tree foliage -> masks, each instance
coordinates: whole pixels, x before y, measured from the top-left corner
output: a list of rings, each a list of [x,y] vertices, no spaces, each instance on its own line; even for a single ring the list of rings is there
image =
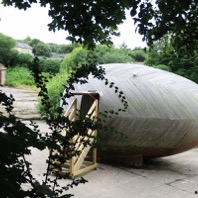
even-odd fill
[[[118,35],[118,25],[122,23],[126,17],[125,13],[126,9],[130,11],[136,25],[139,33],[144,36],[144,41],[145,39],[150,46],[155,41],[161,38],[167,33],[171,34],[175,48],[180,53],[194,53],[194,51],[198,49],[198,17],[197,19],[198,11],[198,7],[197,0],[176,0],[172,1],[166,0],[157,0],[153,1],[149,0],[136,0],[132,1],[128,0],[122,1],[117,0],[113,1],[93,0],[85,0],[81,1],[75,0],[64,1],[48,0],[39,0],[41,1],[33,0],[3,0],[3,4],[8,6],[11,5],[25,10],[30,7],[32,3],[39,2],[41,6],[45,6],[49,5],[49,10],[48,15],[53,18],[48,28],[53,31],[61,29],[68,31],[70,35],[69,38],[71,41],[80,42],[91,46],[97,42],[106,43],[111,43],[111,35]]]
[[[198,24],[198,20],[197,16],[198,12],[198,7],[197,0],[175,0],[171,1],[167,0],[157,0],[153,1],[147,0],[137,0],[140,10],[138,12],[137,6],[132,8],[131,15],[134,16],[134,21],[138,28],[138,32],[144,36],[144,41],[145,39],[150,47],[153,43],[153,42],[158,40],[167,34],[171,35],[173,46],[176,50],[177,53],[182,54],[188,53],[189,54],[193,54],[198,48],[198,30],[197,28]]]
[[[33,47],[39,44],[43,44],[45,43],[38,39],[32,39],[29,37],[28,37],[22,41],[28,44],[32,47]]]
[[[79,46],[80,45],[78,45],[74,43],[75,44],[71,44],[65,45],[66,44],[58,45],[57,50],[56,52],[62,54],[71,53],[73,50],[74,49]]]
[[[40,68],[41,72],[54,73],[54,74],[59,72],[60,68],[60,62],[62,61],[58,60],[44,58],[40,58]]]
[[[170,35],[166,35],[160,39],[153,44],[152,48],[150,48],[148,52],[148,56],[145,62],[147,64],[153,66],[151,65],[155,65],[162,64],[167,65],[171,67],[172,71],[176,71],[177,69],[182,68],[188,69],[192,67],[194,67],[198,65],[197,59],[198,53],[195,52],[194,55],[184,54],[186,55],[181,55],[176,53],[174,48],[173,45],[174,45]]]
[[[15,64],[10,65],[13,66],[20,66],[28,68],[29,64],[33,61],[33,56],[29,54],[19,53],[18,54],[17,58],[16,56]]]
[[[198,49],[198,17],[197,18],[198,12],[198,7],[197,0],[176,0],[172,1],[166,0],[155,0],[156,5],[151,4],[149,1],[145,1],[145,3],[140,3],[140,11],[134,19],[137,24],[139,29],[139,33],[144,35],[144,39],[147,40],[148,44],[152,44],[154,41],[158,40],[168,33],[171,35],[173,46],[179,54],[183,54],[187,53],[192,54]]]
[[[7,36],[1,33],[0,34],[0,63],[4,64],[6,66],[10,65],[16,53],[14,50],[12,50],[15,45],[15,40],[10,37]]]
[[[51,56],[51,46],[50,48],[49,44],[47,44],[38,39],[31,39],[29,36],[22,41],[23,42],[24,42],[28,44],[32,47],[33,54],[36,56],[40,56],[49,57]]]
[[[111,47],[109,47],[105,45],[97,45],[93,51],[93,49],[91,50],[86,48],[80,47],[74,49],[69,55],[65,57],[61,63],[61,70],[65,70],[68,72],[71,70],[82,67],[84,65],[91,65],[110,63],[130,63],[134,61],[134,60],[130,54],[130,51],[132,54],[133,50],[125,50],[117,48]]]
[[[22,42],[29,44],[33,49],[33,53],[34,51],[35,55],[48,57],[52,54],[50,53],[64,54],[71,53],[73,49],[80,46],[81,45],[76,43],[68,44],[61,44],[49,43],[45,43],[42,41],[38,39],[31,39],[29,36],[22,40]]]
[[[37,43],[39,44],[35,44],[33,47],[33,50],[32,50],[35,56],[39,56],[50,57],[51,55],[51,49],[46,45],[42,43]]]
[[[147,57],[145,63],[148,65],[174,72],[187,78],[192,80],[197,83],[198,83],[197,67],[198,65],[198,53],[195,52],[194,55],[184,54],[186,55],[180,55],[176,53],[175,54],[175,50],[173,46],[172,40],[169,35],[167,35],[162,38],[155,42],[154,42],[153,46],[148,52]]]

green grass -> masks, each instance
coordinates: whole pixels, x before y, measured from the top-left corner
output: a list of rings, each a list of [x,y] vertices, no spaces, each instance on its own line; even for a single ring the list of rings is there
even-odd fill
[[[19,87],[30,87],[35,88],[35,85],[34,80],[30,72],[27,68],[21,67],[16,67],[12,68],[8,68],[6,74],[6,80],[5,84],[6,86]]]

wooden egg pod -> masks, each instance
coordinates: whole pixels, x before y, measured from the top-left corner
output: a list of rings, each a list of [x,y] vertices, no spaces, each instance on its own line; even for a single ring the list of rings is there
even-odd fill
[[[198,145],[198,85],[187,79],[173,73],[150,67],[138,64],[106,64],[101,66],[105,69],[106,73],[105,77],[111,82],[115,82],[115,86],[119,87],[119,91],[123,91],[129,105],[126,112],[120,112],[119,114],[106,119],[106,125],[111,126],[119,132],[124,133],[123,138],[119,134],[99,130],[99,134],[102,139],[105,149],[98,150],[101,161],[108,161],[121,163],[134,164],[136,165],[141,164],[144,157],[160,157],[174,154],[188,150]],[[99,111],[101,112],[113,110],[117,110],[124,107],[115,91],[115,88],[109,88],[109,84],[105,86],[105,81],[99,80],[90,76],[88,83],[82,85],[78,84],[75,85],[75,92],[83,92],[94,91],[99,94]]]

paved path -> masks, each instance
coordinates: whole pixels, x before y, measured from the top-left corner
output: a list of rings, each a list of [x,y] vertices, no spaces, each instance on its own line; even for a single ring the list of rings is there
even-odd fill
[[[122,167],[100,164],[98,169],[90,172],[84,175],[84,178],[90,182],[81,185],[70,190],[69,193],[73,193],[76,198],[191,198],[198,197],[198,195],[194,193],[198,188],[198,148],[173,156],[156,159],[145,165],[144,168],[138,169]],[[39,116],[35,110],[36,98],[36,91],[15,89],[12,88],[0,87],[0,89],[8,93],[12,93],[16,97],[15,106],[19,109],[15,111],[18,116],[24,119],[24,118],[39,118]],[[46,164],[45,162],[49,152],[46,150],[41,152],[36,149],[32,149],[32,156],[28,156],[29,161],[32,163],[32,173],[40,182],[43,178],[43,174],[46,169]],[[45,123],[41,120],[37,121],[42,133],[44,133],[49,130]],[[68,184],[71,180],[61,180],[59,184],[64,185]],[[27,120],[23,122],[29,123]]]
[[[10,96],[10,94],[14,97],[15,101],[14,102],[14,107],[13,112],[14,112],[16,117],[18,117],[22,119],[40,119],[40,115],[38,114],[36,109],[37,103],[37,91],[30,89],[22,89],[7,87],[0,87],[0,90]]]
[[[138,169],[99,164],[99,169],[86,173],[83,177],[88,180],[88,183],[82,184],[68,191],[68,193],[74,194],[76,198],[194,198],[198,197],[194,192],[198,189],[198,149],[193,149],[193,150],[180,154],[169,157],[156,159],[148,164],[146,164],[144,168]],[[46,168],[45,160],[48,155],[48,151],[41,151],[33,150],[33,155],[29,157],[30,160],[33,164],[33,175],[41,181],[43,178],[42,173],[45,172]],[[60,180],[59,183],[63,186],[71,182],[69,180]]]

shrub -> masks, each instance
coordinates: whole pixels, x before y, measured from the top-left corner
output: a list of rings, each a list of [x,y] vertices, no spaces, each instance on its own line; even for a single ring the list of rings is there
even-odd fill
[[[18,51],[13,49],[13,51],[12,49],[8,55],[7,54],[6,61],[7,62],[6,65],[8,67],[13,67],[17,65],[17,61],[19,53]]]
[[[6,74],[6,80],[5,84],[8,86],[18,87],[22,87],[29,86],[34,87],[35,85],[34,80],[30,72],[27,68],[17,66],[17,67],[12,68],[8,68]]]
[[[39,62],[39,64],[41,72],[56,73],[58,73],[60,69],[60,60],[55,60],[51,59],[41,58]]]
[[[98,63],[98,64],[113,63],[127,63],[132,62],[134,61],[132,57],[129,56],[127,52],[121,49],[109,48],[106,46],[104,46],[98,45],[94,51],[88,50],[81,47],[77,48],[74,49],[70,55],[65,57],[62,62],[60,71],[65,71],[69,72],[84,65],[94,65]]]
[[[171,71],[171,67],[166,65],[160,64],[156,66],[153,66],[153,67],[164,70],[169,71]]]
[[[88,50],[81,47],[77,47],[79,48],[75,48],[69,56],[66,56],[63,60],[60,66],[60,71],[63,72],[61,71],[66,71],[68,74],[70,71],[82,66],[83,65],[87,63]]]
[[[98,58],[99,60],[97,61],[101,64],[112,63],[130,63],[134,61],[132,57],[128,56],[129,55],[120,50],[111,50],[111,51],[106,53],[102,56]]]
[[[146,58],[146,53],[142,50],[135,50],[131,51],[129,55],[137,62],[144,62]]]
[[[16,65],[21,65],[19,66],[28,68],[30,63],[33,61],[33,56],[29,54],[27,54],[19,53],[16,59]]]
[[[59,45],[57,51],[57,53],[63,54],[67,53],[71,53],[75,47],[75,45],[71,44],[66,45],[62,44],[63,45]]]
[[[197,67],[193,67],[188,69],[182,68],[178,69],[176,72],[177,74],[189,79],[197,83],[198,83],[198,69]]]
[[[96,55],[98,58],[98,63],[102,64],[111,63],[130,63],[134,61],[134,59],[128,55],[128,53],[126,49],[117,49],[113,47],[102,46],[98,46],[95,51]]]
[[[58,47],[60,45],[52,43],[48,43],[48,45],[52,53],[57,53]]]
[[[56,115],[57,111],[57,109],[60,105],[61,98],[61,94],[62,94],[65,88],[64,85],[66,85],[66,81],[68,78],[68,76],[66,72],[56,74],[52,79],[51,78],[47,84],[47,87],[49,99],[52,104],[53,104],[53,108],[50,109],[53,115]],[[42,106],[41,101],[39,101],[37,106],[39,111],[42,115],[46,112],[44,112],[44,107]]]
[[[38,43],[38,44],[33,45],[33,51],[34,55],[38,56],[42,56],[49,57],[51,56],[51,51],[50,47],[46,44],[42,43]]]

